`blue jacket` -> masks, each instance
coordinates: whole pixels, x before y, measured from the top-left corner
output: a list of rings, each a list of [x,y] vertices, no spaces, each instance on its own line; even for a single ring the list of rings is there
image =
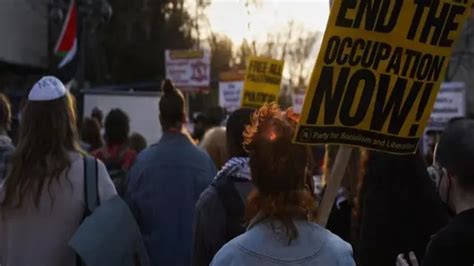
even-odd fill
[[[289,243],[287,238],[279,232],[272,231],[272,226],[267,219],[250,227],[248,231],[242,235],[234,239],[224,246],[216,255],[211,263],[211,266],[241,266],[239,265],[254,266],[285,265],[312,266],[351,266],[355,265],[352,255],[352,250],[351,246],[329,231],[314,223],[302,220],[294,221],[298,231],[298,238]],[[281,229],[278,223],[274,223],[276,230]]]
[[[139,155],[129,174],[127,196],[127,201],[138,223],[145,242],[152,265],[191,265],[192,251],[193,225],[195,205],[200,195],[209,184],[216,173],[216,169],[210,157],[204,152],[195,147],[185,135],[175,132],[166,132],[158,143],[148,148]]]

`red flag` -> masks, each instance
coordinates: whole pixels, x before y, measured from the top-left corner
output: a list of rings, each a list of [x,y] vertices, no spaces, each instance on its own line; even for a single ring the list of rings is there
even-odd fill
[[[70,62],[75,57],[77,50],[77,7],[76,0],[71,0],[69,7],[67,16],[60,36],[56,44],[55,49],[55,54],[63,58],[58,67],[62,67]]]

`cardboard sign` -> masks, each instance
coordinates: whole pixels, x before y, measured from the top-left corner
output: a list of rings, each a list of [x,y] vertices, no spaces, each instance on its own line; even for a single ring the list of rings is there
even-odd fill
[[[210,52],[202,50],[166,50],[165,54],[166,72],[166,76],[171,79],[176,87],[182,89],[194,89],[207,88],[210,83]]]
[[[225,109],[229,112],[232,112],[239,108],[241,104],[241,100],[242,90],[244,82],[245,74],[243,71],[236,71],[234,72],[224,72],[220,74],[219,89],[219,105]]]
[[[341,0],[334,2],[319,56],[315,65],[306,97],[300,122],[295,137],[295,142],[305,144],[341,144],[400,154],[414,153],[418,145],[419,138],[423,133],[429,119],[440,86],[445,74],[454,43],[462,29],[471,8],[472,0],[452,0],[418,1],[388,0],[370,1]]]
[[[450,120],[454,118],[465,117],[466,115],[466,96],[465,83],[461,82],[450,82],[448,83],[443,83],[437,97],[431,116],[429,123],[426,130],[442,131],[446,126]]]
[[[294,91],[292,96],[293,106],[293,111],[296,113],[301,114],[303,107],[305,95],[304,91]]]
[[[271,59],[272,58],[258,57],[253,56],[249,58],[247,66],[243,92],[242,95],[242,101],[241,106],[246,107],[257,108],[261,107],[264,103],[276,101],[280,91],[281,82],[283,73],[284,61]]]

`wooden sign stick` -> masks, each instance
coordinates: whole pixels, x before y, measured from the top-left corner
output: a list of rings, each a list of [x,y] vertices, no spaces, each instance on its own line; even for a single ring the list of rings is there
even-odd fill
[[[327,222],[333,206],[334,204],[338,189],[340,185],[348,164],[352,151],[353,147],[343,146],[339,146],[339,149],[335,159],[335,162],[328,178],[327,179],[327,183],[323,197],[318,208],[317,221],[321,226],[326,227]]]

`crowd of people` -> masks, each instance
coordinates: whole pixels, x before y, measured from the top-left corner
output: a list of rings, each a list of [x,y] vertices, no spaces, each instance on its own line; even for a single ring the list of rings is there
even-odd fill
[[[354,148],[326,227],[317,224],[318,208],[338,147],[329,145],[323,149],[293,144],[292,139],[299,117],[291,110],[282,110],[276,103],[269,103],[259,109],[241,108],[227,115],[219,108],[212,108],[195,118],[194,132],[188,133],[185,126],[187,119],[183,94],[168,79],[163,83],[158,114],[163,133],[159,141],[149,146],[140,134],[130,132],[130,119],[124,111],[112,108],[105,117],[99,107],[79,123],[73,98],[58,79],[50,76],[43,78],[33,86],[23,109],[18,142],[14,145],[8,135],[11,118],[10,104],[6,96],[0,95],[0,266],[47,266],[84,265],[84,259],[70,246],[70,240],[86,220],[88,203],[85,158],[96,157],[97,197],[102,204],[113,198],[123,198],[134,219],[151,265],[203,266],[252,265],[358,265],[366,266],[404,265],[474,265],[474,170],[471,166],[474,156],[474,120],[466,118],[453,120],[442,135],[434,155],[432,166],[428,167],[420,152],[412,155],[394,155]],[[131,265],[144,265],[132,259]],[[95,232],[98,239],[102,232]]]

